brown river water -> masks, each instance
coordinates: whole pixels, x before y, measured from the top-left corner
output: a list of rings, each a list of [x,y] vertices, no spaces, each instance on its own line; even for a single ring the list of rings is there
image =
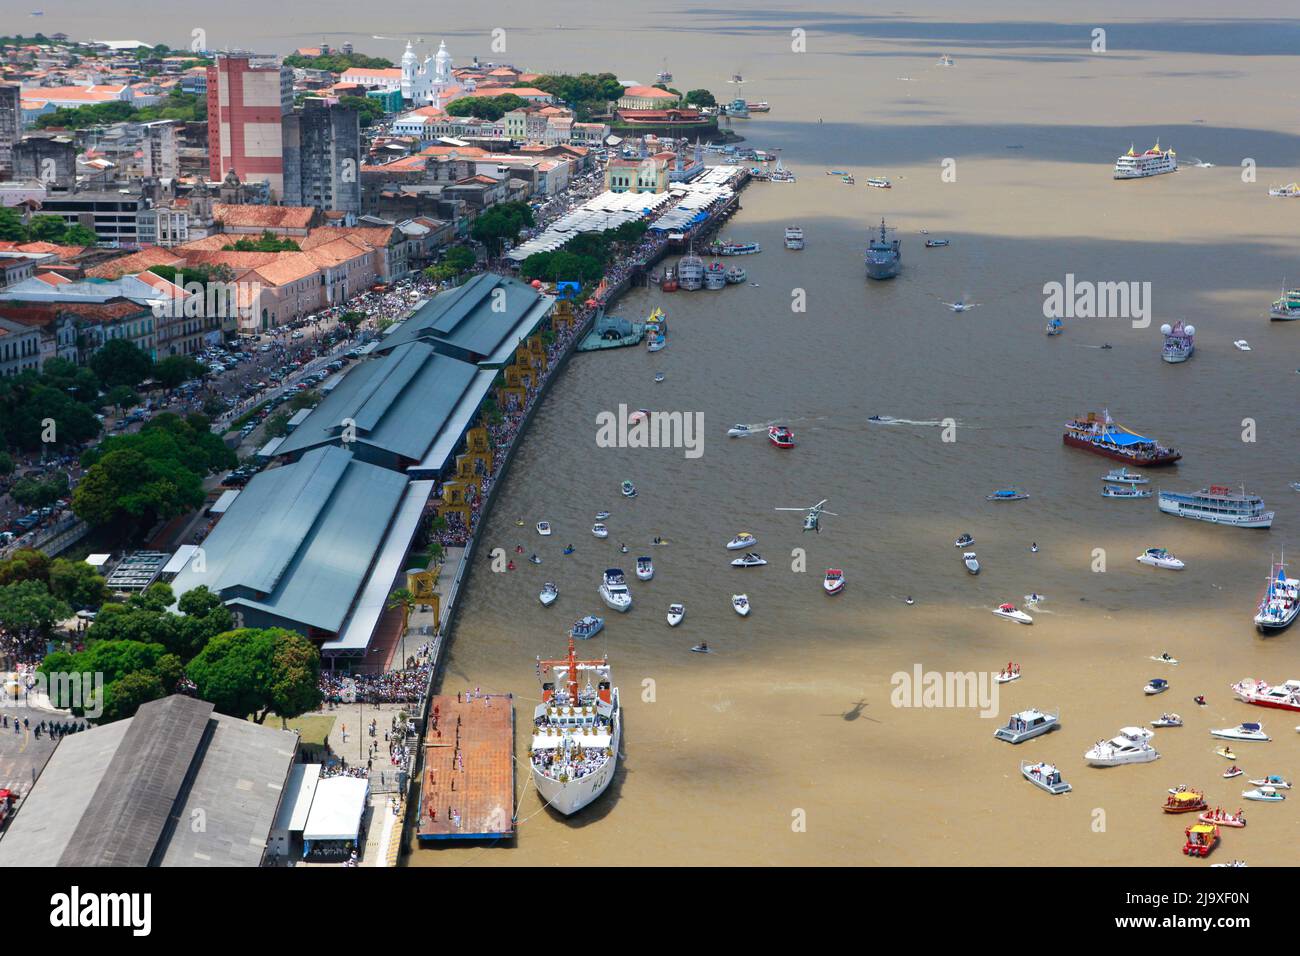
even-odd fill
[[[744,73],[746,99],[770,101],[773,111],[735,125],[753,147],[779,147],[796,184],[751,184],[724,236],[763,243],[762,254],[735,260],[756,284],[693,293],[634,290],[618,306],[632,317],[662,305],[670,319],[669,348],[577,356],[547,397],[521,447],[484,532],[488,547],[537,549],[545,563],[495,575],[480,549],[452,635],[442,688],[515,692],[523,729],[538,693],[533,659],[563,653],[567,625],[585,613],[604,613],[606,630],[581,650],[610,656],[625,712],[617,780],[598,802],[566,821],[542,805],[527,778],[526,734],[519,734],[519,836],[512,844],[412,851],[412,865],[559,864],[1192,864],[1180,852],[1186,820],[1160,813],[1168,786],[1203,787],[1211,804],[1236,809],[1245,778],[1225,782],[1208,729],[1261,718],[1274,742],[1236,745],[1246,775],[1300,775],[1300,719],[1235,702],[1227,685],[1247,675],[1277,682],[1300,673],[1295,632],[1263,640],[1250,623],[1272,556],[1288,545],[1300,556],[1299,453],[1300,323],[1269,323],[1266,308],[1288,276],[1298,285],[1297,202],[1267,198],[1267,187],[1300,179],[1296,70],[1300,25],[1280,2],[1252,7],[1253,20],[1219,19],[1220,4],[1081,5],[1077,16],[1029,3],[924,3],[874,16],[842,1],[791,14],[770,6],[712,7],[676,2],[592,18],[583,4],[489,6],[443,34],[429,7],[398,0],[376,15],[330,1],[312,7],[325,39],[396,59],[400,45],[369,36],[445,38],[458,63],[488,52],[489,30],[507,29],[507,59],[528,69],[608,69],[644,83],[666,64],[677,88],[729,92],[727,77]],[[1103,500],[1100,477],[1113,463],[1060,444],[1065,419],[1105,407],[1123,424],[1181,449],[1183,461],[1153,475],[1153,487],[1185,490],[1242,481],[1278,512],[1271,532],[1219,528],[1159,515],[1153,501]],[[176,43],[201,26],[212,43],[280,51],[322,39],[291,17],[235,0],[213,24],[156,3],[161,38]],[[1150,282],[1151,326],[1135,329],[1127,318],[1066,320],[1065,335],[1044,336],[1043,285],[1078,280]],[[900,671],[993,672],[1014,659],[1025,677],[1001,690],[996,719],[966,707],[894,708],[890,677]],[[619,406],[704,414],[704,452],[596,447],[596,415]],[[1287,864],[1300,821],[1293,802],[1246,805],[1250,827],[1227,831],[1214,859]],[[1082,752],[1124,725],[1146,725],[1165,709],[1182,713],[1186,727],[1156,731],[1157,762],[1102,770],[1085,766]],[[595,591],[604,567],[632,568],[637,553],[654,553],[655,580],[631,583],[636,605],[626,616],[605,612]],[[1110,179],[1117,154],[1159,140],[1179,151],[1180,172],[1135,183]],[[864,279],[862,249],[883,215],[903,242],[903,274],[883,284]],[[992,739],[999,718],[1027,706],[1062,709],[1062,729],[1015,748]],[[1181,366],[1161,362],[1159,324],[1182,318],[1198,327],[1196,356]],[[1019,777],[1020,759],[1057,761],[1074,792],[1051,798]],[[794,428],[799,447],[781,452],[761,438],[727,439],[728,425],[779,420]],[[740,529],[756,533],[767,568],[732,570],[722,545]],[[1030,628],[997,619],[988,611],[1035,591],[1046,596]],[[64,16],[49,2],[41,29],[115,36],[122,29]],[[772,510],[830,499],[821,535],[801,533],[799,515]],[[1134,556],[1159,545],[1188,562],[1178,574],[1139,566]],[[952,539],[971,531],[984,571],[969,577]],[[934,424],[871,425],[868,415],[958,424],[953,442]],[[808,235],[804,252],[782,249],[783,228],[798,222]],[[983,495],[1014,483],[1031,499],[992,505]],[[846,593],[825,597],[821,572],[843,567]],[[731,612],[729,595],[746,590],[755,609],[746,620]],[[594,512],[611,510],[609,541],[589,534]],[[663,614],[674,600],[687,605],[685,624],[670,631]],[[1170,679],[1170,692],[1148,700],[1141,687],[1153,675]],[[551,610],[535,600],[544,579],[562,592]],[[981,307],[957,316],[942,305],[965,295]],[[254,35],[236,32],[241,9],[258,12]],[[1106,29],[1107,52],[1091,51],[1093,27]],[[790,570],[794,548],[806,549],[807,573]],[[1183,660],[1176,668],[1148,660],[1163,649]],[[891,191],[866,188],[869,175],[889,176]],[[793,29],[806,30],[806,52],[791,52]],[[923,228],[953,244],[925,250]],[[543,517],[557,529],[545,540],[530,530]],[[641,491],[631,502],[617,492],[626,477]],[[827,169],[851,170],[858,185],[845,185]],[[1253,419],[1257,441],[1243,442],[1243,419]],[[1256,182],[1242,181],[1245,158],[1257,165]],[[715,654],[688,653],[702,639]]]

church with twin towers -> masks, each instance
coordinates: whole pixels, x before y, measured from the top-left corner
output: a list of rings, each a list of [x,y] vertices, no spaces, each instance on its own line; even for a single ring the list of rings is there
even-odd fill
[[[456,96],[472,91],[457,83],[452,72],[452,58],[442,40],[435,55],[426,57],[422,62],[414,51],[412,43],[408,41],[401,62],[401,92],[404,100],[418,107],[433,106],[442,109]]]

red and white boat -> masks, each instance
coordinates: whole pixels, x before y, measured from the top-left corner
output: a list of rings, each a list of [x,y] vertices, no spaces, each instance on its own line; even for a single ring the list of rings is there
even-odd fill
[[[1246,678],[1233,685],[1231,689],[1243,702],[1260,706],[1296,712],[1300,712],[1300,680],[1291,679],[1278,686],[1272,686],[1264,681]]]
[[[1241,810],[1234,814],[1216,808],[1199,814],[1198,818],[1201,822],[1236,828],[1246,827],[1246,818]]]
[[[792,430],[785,426],[772,425],[768,430],[768,436],[770,441],[779,448],[789,449],[795,446],[794,436]]]
[[[844,576],[842,570],[838,569],[827,569],[824,580],[824,590],[829,595],[834,595],[840,593],[844,587]]]

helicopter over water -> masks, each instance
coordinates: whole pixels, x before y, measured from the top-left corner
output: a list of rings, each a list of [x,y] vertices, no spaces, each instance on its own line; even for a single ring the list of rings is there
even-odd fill
[[[779,508],[773,509],[779,511],[796,511],[805,513],[803,528],[805,532],[811,530],[820,533],[819,520],[822,515],[839,516],[823,509],[829,499],[824,499],[811,507]]]

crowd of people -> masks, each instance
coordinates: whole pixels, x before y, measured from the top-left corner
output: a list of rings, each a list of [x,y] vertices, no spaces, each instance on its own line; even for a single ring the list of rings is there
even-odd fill
[[[322,672],[319,681],[319,688],[324,702],[328,705],[357,702],[368,703],[406,703],[419,701],[427,691],[431,662],[418,657],[415,666],[404,669],[371,674],[348,674],[332,672]]]

